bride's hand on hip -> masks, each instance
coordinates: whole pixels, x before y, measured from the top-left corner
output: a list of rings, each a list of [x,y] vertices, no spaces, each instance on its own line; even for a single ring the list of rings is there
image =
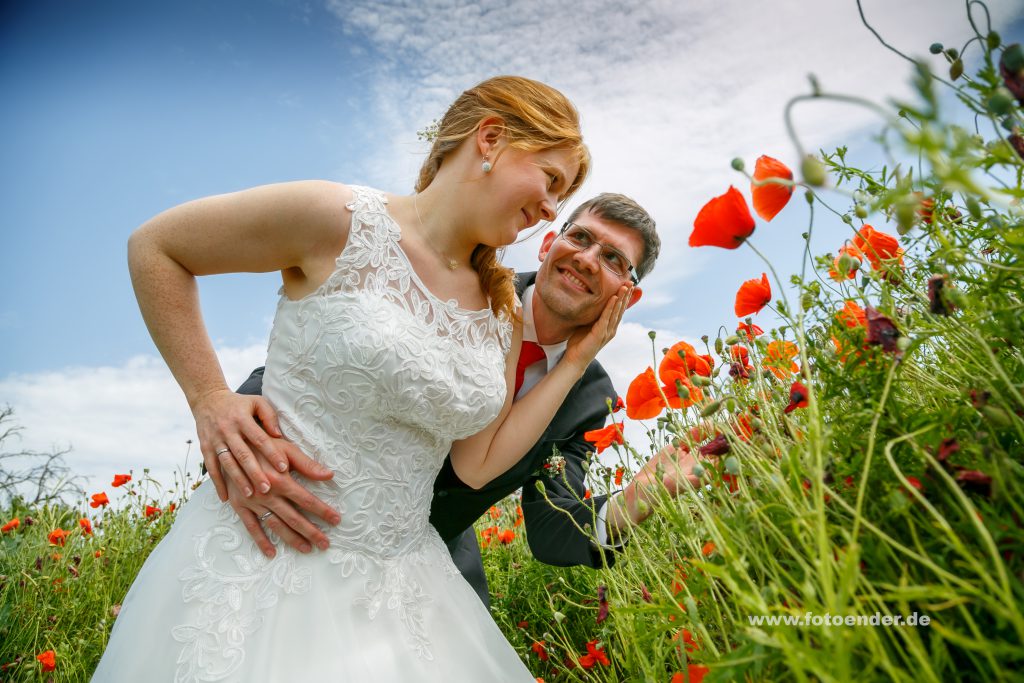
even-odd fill
[[[225,388],[205,394],[193,403],[192,407],[205,466],[222,501],[228,501],[226,478],[231,480],[240,492],[247,497],[257,492],[266,493],[272,489],[268,474],[287,471],[291,467],[314,479],[326,479],[332,476],[330,472],[304,454],[293,444],[282,439],[276,413],[267,400],[260,396],[237,394]]]
[[[623,284],[615,295],[609,298],[601,315],[592,325],[579,328],[570,336],[562,362],[573,363],[577,365],[581,373],[585,370],[604,346],[615,336],[619,324],[625,311],[630,305],[633,288],[630,284]]]
[[[265,530],[272,530],[280,539],[300,552],[310,552],[314,545],[325,551],[329,545],[328,537],[301,512],[303,511],[331,525],[340,524],[341,518],[339,513],[311,493],[301,484],[288,474],[268,471],[266,475],[271,485],[270,493],[245,496],[231,479],[227,483],[228,501],[259,548],[269,558],[275,557],[276,551]],[[280,439],[275,439],[283,449],[294,448],[294,444]],[[328,471],[327,476],[315,476],[316,480],[329,478],[334,475]],[[300,468],[304,476],[310,476]]]

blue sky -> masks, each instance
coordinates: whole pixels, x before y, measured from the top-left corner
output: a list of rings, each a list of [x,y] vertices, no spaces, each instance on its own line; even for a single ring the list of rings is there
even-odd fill
[[[146,465],[163,472],[179,462],[193,427],[182,397],[156,354],[134,302],[125,264],[125,243],[132,229],[165,208],[193,198],[289,179],[324,178],[407,193],[426,149],[415,136],[460,91],[493,74],[516,73],[553,83],[577,103],[595,160],[594,173],[575,201],[605,190],[626,192],[647,207],[657,219],[664,244],[661,260],[618,337],[601,355],[620,391],[650,360],[646,330],[657,329],[667,343],[735,326],[731,303],[738,284],[764,270],[754,254],[686,247],[692,221],[700,205],[732,184],[749,192],[728,162],[769,153],[796,167],[795,152],[785,135],[781,112],[787,97],[807,91],[807,73],[814,72],[827,90],[860,93],[878,101],[909,94],[909,66],[880,46],[859,23],[853,0],[625,4],[604,0],[562,5],[537,1],[185,0],[172,3],[36,0],[2,4],[0,17],[0,125],[5,133],[0,154],[0,262],[8,287],[0,305],[0,402],[13,405],[28,447],[71,444],[73,466],[89,477]],[[261,362],[279,283],[275,274],[208,277],[200,282],[205,318],[232,384]],[[865,11],[889,42],[942,68],[941,58],[926,55],[931,41],[959,45],[968,34],[961,0],[865,0]],[[866,140],[876,123],[866,111],[815,103],[799,109],[796,122],[809,149],[849,142],[853,158],[878,163]],[[806,228],[807,206],[800,200],[754,235],[784,277],[799,268],[800,234]],[[1007,37],[1024,37],[1019,2],[990,2],[996,27]],[[835,220],[816,227],[815,252],[835,250],[847,234]],[[530,268],[540,241],[536,238],[510,249],[506,261],[517,268]]]

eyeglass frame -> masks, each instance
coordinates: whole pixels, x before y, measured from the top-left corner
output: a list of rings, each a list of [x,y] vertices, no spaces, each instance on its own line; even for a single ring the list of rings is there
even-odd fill
[[[639,284],[639,278],[636,271],[629,258],[626,257],[621,250],[611,245],[600,242],[595,239],[591,231],[587,227],[570,220],[566,220],[559,232],[558,237],[568,243],[572,248],[581,253],[596,245],[603,249],[607,249],[618,255],[627,265],[626,273],[634,286]],[[591,244],[585,248],[578,247],[570,241],[565,235],[566,231],[573,226],[585,232],[591,239]],[[617,276],[622,277],[621,275],[610,268],[599,255],[599,260],[603,268]]]

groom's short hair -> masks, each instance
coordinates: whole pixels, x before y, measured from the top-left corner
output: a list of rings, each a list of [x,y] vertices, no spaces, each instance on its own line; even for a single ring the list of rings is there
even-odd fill
[[[643,279],[653,268],[660,251],[661,242],[656,230],[655,222],[648,212],[632,199],[622,194],[614,193],[602,193],[578,205],[567,220],[573,222],[582,214],[588,211],[601,219],[616,223],[639,232],[643,240],[644,250],[640,262],[634,265],[638,279]]]

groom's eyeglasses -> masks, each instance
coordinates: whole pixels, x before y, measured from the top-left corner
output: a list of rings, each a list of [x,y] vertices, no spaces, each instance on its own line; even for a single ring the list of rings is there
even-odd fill
[[[604,268],[621,278],[629,277],[633,284],[637,285],[639,281],[636,271],[630,261],[621,251],[609,245],[598,242],[586,228],[568,220],[561,229],[559,237],[571,246],[580,251],[586,251],[595,245],[599,247],[600,257],[600,262]]]

